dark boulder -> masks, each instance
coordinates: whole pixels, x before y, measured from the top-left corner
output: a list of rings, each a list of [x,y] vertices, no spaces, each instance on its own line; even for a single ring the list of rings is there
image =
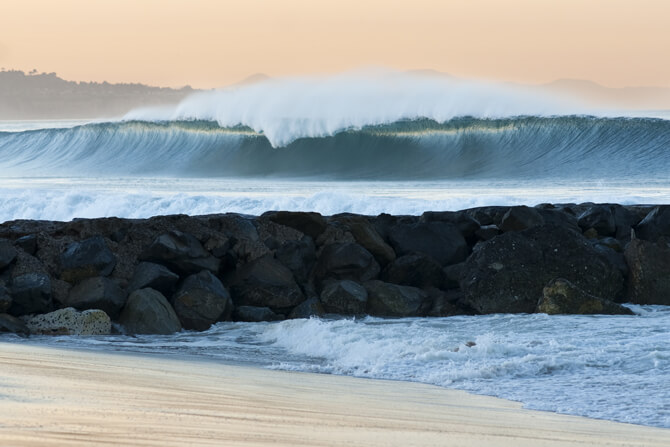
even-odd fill
[[[293,228],[309,236],[315,240],[324,232],[327,226],[326,220],[324,218],[321,214],[313,212],[300,212],[278,211],[264,213],[262,217],[278,224]]]
[[[83,279],[96,276],[106,276],[110,275],[116,264],[116,259],[114,255],[108,247],[102,236],[95,236],[79,242],[72,242],[60,256],[60,278],[73,284]]]
[[[537,209],[524,206],[515,206],[510,208],[503,216],[499,227],[502,232],[516,231],[520,231],[540,225],[544,225],[545,221],[541,213]]]
[[[250,322],[278,321],[283,319],[283,315],[277,314],[268,307],[250,306],[237,306],[233,312],[233,321]]]
[[[46,274],[40,273],[27,273],[14,278],[12,282],[10,291],[12,298],[12,304],[8,312],[15,316],[30,314],[51,312],[53,305],[51,283],[50,277]]]
[[[9,289],[5,285],[4,281],[0,281],[0,313],[5,313],[11,308],[12,300]]]
[[[588,293],[613,300],[622,294],[623,278],[618,268],[614,266],[578,232],[554,225],[541,225],[526,230],[506,233],[479,245],[466,262],[460,285],[465,297],[465,303],[479,313],[533,313],[545,285],[553,278],[565,278]]]
[[[66,306],[73,307],[79,310],[96,309],[102,310],[113,319],[117,319],[121,310],[126,302],[127,294],[114,280],[104,277],[94,277],[83,280],[71,289],[67,298],[63,304]]]
[[[319,282],[326,279],[348,279],[360,282],[376,278],[380,271],[379,265],[370,252],[356,243],[333,243],[325,246],[317,261],[315,268],[315,276]]]
[[[460,263],[444,267],[443,271],[444,275],[444,281],[443,285],[444,289],[454,289],[459,287],[461,285],[459,283],[464,274],[466,265],[465,261]]]
[[[17,256],[17,251],[9,240],[5,239],[0,239],[0,271],[2,270],[13,262]]]
[[[628,287],[628,297],[631,302],[638,304],[655,304],[670,305],[670,248],[665,244],[659,244],[639,239],[633,239],[627,246],[625,250],[625,257],[629,268]]]
[[[441,222],[450,223],[457,227],[465,239],[469,241],[474,240],[475,234],[480,227],[480,223],[468,214],[462,211],[442,211],[438,212],[432,211],[427,211],[422,214],[419,220],[421,222]]]
[[[611,236],[616,234],[616,222],[615,217],[610,206],[606,205],[594,205],[581,214],[578,219],[578,225],[583,231],[592,228],[601,236]]]
[[[16,334],[23,337],[27,337],[30,335],[30,331],[24,322],[20,319],[8,314],[4,313],[0,313],[0,332],[7,332]]]
[[[165,266],[180,275],[187,275],[197,273],[204,269],[214,273],[219,272],[220,261],[209,253],[193,235],[176,230],[174,230],[156,237],[153,241],[140,256],[140,260],[157,263]]]
[[[396,255],[392,247],[386,243],[373,224],[369,219],[363,216],[351,215],[333,216],[333,221],[340,225],[345,231],[349,231],[353,236],[356,242],[370,252],[381,266],[384,266],[395,259]]]
[[[420,289],[414,287],[398,285],[384,282],[377,280],[365,282],[364,286],[368,293],[367,310],[370,315],[385,317],[398,317],[421,316],[425,314],[429,309],[430,303],[428,299],[428,295]]]
[[[324,286],[320,296],[320,300],[326,312],[342,315],[360,315],[366,312],[368,296],[366,289],[362,285],[350,280],[335,280],[333,281],[327,281]]]
[[[615,237],[624,241],[628,241],[631,236],[631,229],[635,227],[641,220],[638,214],[623,206],[614,204],[616,205],[612,205],[612,212],[614,216],[616,230]]]
[[[399,224],[389,229],[389,239],[398,256],[401,256],[415,252],[423,253],[433,258],[442,265],[454,264],[465,260],[468,254],[468,246],[461,232],[454,224],[443,222],[420,222],[408,224]]]
[[[218,321],[229,319],[233,308],[232,300],[228,291],[219,280],[210,271],[205,270],[186,278],[181,286],[172,298],[172,305],[184,329],[203,331],[209,329],[211,325]]]
[[[240,267],[235,273],[230,288],[236,306],[248,306],[267,307],[280,312],[287,308],[291,308],[301,303],[305,298],[300,288],[296,282],[291,271],[270,255],[266,255]]]
[[[482,226],[475,232],[475,236],[480,240],[486,241],[491,239],[499,234],[500,234],[500,229],[495,225],[485,225],[487,226]]]
[[[458,288],[446,291],[436,290],[430,290],[429,294],[432,300],[432,305],[427,315],[431,317],[444,317],[468,314],[459,304],[463,298],[463,294]]]
[[[670,237],[670,205],[661,205],[652,209],[640,223],[636,226],[635,231],[636,237],[647,241],[656,242],[661,236]]]
[[[301,240],[293,241],[287,241],[282,244],[276,249],[275,254],[277,260],[292,272],[296,280],[300,283],[305,283],[308,279],[310,273],[316,261],[316,249],[311,237],[305,235]]]
[[[37,236],[33,234],[30,235],[26,235],[15,240],[15,245],[19,247],[23,250],[30,255],[34,255],[37,250]]]
[[[308,318],[315,317],[320,317],[324,315],[325,311],[317,297],[313,297],[306,300],[294,308],[291,312],[288,317],[290,319]]]
[[[445,283],[445,274],[441,265],[431,257],[418,253],[401,256],[387,266],[380,275],[380,279],[384,281],[396,284],[407,285],[422,288],[432,287],[443,288]]]
[[[131,334],[172,334],[181,330],[181,324],[177,315],[168,301],[163,294],[158,291],[151,288],[144,288],[131,293],[121,314],[119,319],[119,323],[124,326],[126,333]]]
[[[619,315],[633,315],[634,313],[629,309],[614,302],[591,295],[582,290],[567,280],[559,278],[552,281],[543,288],[542,295],[538,302],[536,311],[540,313],[544,313],[552,315],[557,314],[596,314]]]
[[[174,290],[179,279],[178,275],[172,272],[166,267],[159,264],[148,262],[141,262],[135,269],[133,276],[128,285],[128,291],[131,292],[141,289],[148,288],[154,289],[167,296],[171,295]]]

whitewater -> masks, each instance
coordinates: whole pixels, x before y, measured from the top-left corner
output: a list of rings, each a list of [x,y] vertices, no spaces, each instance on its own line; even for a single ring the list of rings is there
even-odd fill
[[[278,79],[197,94],[172,107],[136,110],[119,119],[35,122],[0,122],[0,222],[18,219],[66,220],[110,216],[137,218],[180,213],[193,215],[232,212],[257,215],[270,210],[316,211],[326,215],[348,212],[372,215],[383,213],[417,215],[430,210],[455,210],[478,206],[571,202],[670,203],[670,113],[666,111],[620,111],[604,110],[538,91],[507,85],[377,70],[328,76]],[[634,307],[637,317],[513,315],[419,319],[300,320],[257,324],[221,323],[204,333],[183,332],[170,337],[35,337],[28,341],[61,346],[194,356],[215,361],[248,362],[265,367],[431,383],[516,400],[531,408],[670,428],[670,310],[661,306]]]

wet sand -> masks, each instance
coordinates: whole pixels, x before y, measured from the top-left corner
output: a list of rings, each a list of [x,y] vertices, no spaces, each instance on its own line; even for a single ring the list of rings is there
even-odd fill
[[[4,446],[67,446],[112,445],[155,446],[244,446],[265,445],[294,446],[569,446],[670,446],[670,430],[645,427],[521,409],[518,403],[420,384],[290,372],[283,372],[170,358],[37,347],[23,344],[0,343],[0,444]]]

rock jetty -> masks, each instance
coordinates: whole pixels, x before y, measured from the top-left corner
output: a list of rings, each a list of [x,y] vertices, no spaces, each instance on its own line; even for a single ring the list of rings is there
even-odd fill
[[[268,321],[326,315],[398,317],[414,316],[427,317],[490,313],[631,314],[620,302],[670,305],[670,206],[601,204],[597,203],[502,207],[482,207],[453,212],[427,212],[420,216],[367,216],[348,214],[325,216],[311,212],[269,212],[259,216],[224,214],[198,216],[174,215],[140,219],[100,218],[64,222],[17,220],[0,224],[0,330],[20,334],[97,334],[117,330],[130,334],[169,334],[183,329],[201,331],[220,321]]]

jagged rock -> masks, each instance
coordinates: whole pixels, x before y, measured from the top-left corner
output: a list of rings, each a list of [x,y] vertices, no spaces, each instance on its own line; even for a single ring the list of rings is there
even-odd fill
[[[24,322],[32,334],[51,335],[107,335],[111,333],[111,322],[109,317],[104,311],[96,309],[87,310],[80,312],[73,308],[69,307],[52,312],[31,317]]]
[[[311,237],[305,235],[301,240],[295,241],[287,241],[277,248],[275,254],[277,260],[291,271],[298,282],[303,283],[307,281],[310,272],[316,261],[316,249]]]
[[[280,315],[274,312],[268,307],[250,306],[237,306],[233,312],[233,321],[252,322],[277,321],[283,319],[283,315]]]
[[[462,315],[466,313],[457,303],[464,297],[460,290],[455,289],[447,291],[432,290],[430,294],[432,297],[432,305],[427,315],[431,317],[445,317],[457,315]]]
[[[363,284],[368,293],[367,310],[370,315],[388,317],[398,317],[421,316],[426,313],[430,304],[428,300],[428,296],[425,292],[418,288],[387,283],[377,280],[372,280]]]
[[[26,337],[30,335],[30,331],[23,321],[11,315],[4,313],[0,313],[0,332],[8,332],[16,334],[23,337]]]
[[[606,259],[578,232],[554,225],[541,225],[526,230],[505,233],[480,245],[467,260],[460,284],[465,296],[465,303],[480,313],[533,313],[544,286],[551,280],[559,277],[565,278],[588,293],[614,300],[621,295],[623,284],[621,272]]]
[[[187,277],[172,299],[172,305],[184,329],[191,329],[201,331],[207,330],[213,324],[218,321],[229,319],[233,306],[229,292],[218,279],[208,270],[204,270],[199,273]]]
[[[420,288],[434,287],[443,289],[445,281],[445,274],[441,265],[431,257],[418,253],[413,254],[405,255],[398,258],[387,266],[380,275],[380,279],[390,283],[413,286]]]
[[[221,258],[227,255],[229,250],[232,248],[231,240],[232,239],[221,235],[214,235],[209,238],[204,244],[204,248],[212,254],[215,258]]]
[[[626,207],[616,204],[612,206],[612,211],[614,216],[616,229],[615,237],[620,240],[627,241],[630,239],[631,233],[631,228],[633,228],[642,220],[639,216]]]
[[[17,251],[9,240],[5,239],[0,239],[0,270],[2,270],[6,267],[12,263],[17,256]]]
[[[320,281],[327,279],[348,279],[361,282],[375,278],[379,274],[380,270],[379,265],[370,252],[359,245],[354,243],[333,243],[325,246],[323,249],[315,267],[315,277]]]
[[[170,334],[181,331],[181,324],[176,313],[163,294],[158,291],[151,288],[142,288],[131,293],[121,314],[118,322],[124,326],[126,333],[131,334]]]
[[[202,270],[206,270],[216,273],[219,271],[220,261],[209,253],[193,235],[176,230],[162,234],[153,240],[153,241],[140,256],[140,260],[157,263],[165,266],[180,275],[187,275],[197,273]]]
[[[628,296],[631,302],[638,304],[655,304],[670,305],[670,247],[639,239],[633,239],[627,246],[624,253],[629,268],[628,287]]]
[[[5,285],[4,281],[0,281],[0,313],[6,313],[10,308],[12,303],[12,299],[9,290]]]
[[[72,242],[60,256],[60,278],[73,284],[83,279],[96,276],[108,276],[113,270],[116,264],[116,259],[114,255],[107,246],[102,236],[95,236],[79,242]]]
[[[466,263],[462,261],[461,263],[455,264],[448,266],[444,267],[443,271],[444,275],[444,284],[443,282],[444,289],[454,289],[459,287],[459,283],[465,272]]]
[[[235,274],[230,287],[234,301],[236,306],[246,305],[250,306],[269,307],[274,310],[281,310],[293,307],[301,303],[305,298],[300,288],[295,281],[292,272],[269,254],[239,268]]]
[[[370,221],[366,218],[362,216],[350,215],[340,215],[331,218],[336,222],[344,229],[352,234],[356,242],[370,252],[375,258],[380,265],[384,266],[395,259],[396,255],[392,247],[386,243]]]
[[[614,302],[591,295],[585,292],[568,281],[560,278],[552,281],[543,288],[542,295],[538,302],[536,311],[540,313],[544,313],[552,315],[557,314],[597,314],[620,315],[633,315],[634,313],[629,309]]]
[[[495,225],[485,225],[487,226],[482,226],[475,232],[475,236],[480,240],[486,241],[491,239],[499,234],[500,234],[500,229]]]
[[[300,212],[278,211],[264,213],[262,217],[278,224],[293,228],[299,231],[315,240],[324,232],[327,226],[326,220],[324,218],[321,214],[313,212]]]
[[[344,315],[358,315],[366,313],[368,295],[367,291],[362,285],[350,280],[335,280],[333,281],[327,281],[324,286],[320,296],[320,300],[326,312]]]
[[[635,237],[652,242],[656,242],[661,236],[670,237],[670,205],[662,205],[653,208],[640,223],[635,227]]]
[[[545,220],[540,212],[536,209],[525,206],[515,206],[510,208],[503,216],[499,227],[502,232],[519,231],[545,224]]]
[[[26,252],[27,254],[34,255],[37,250],[37,236],[33,234],[29,235],[26,235],[15,240],[15,244]]]
[[[306,300],[294,308],[287,318],[292,319],[318,317],[322,316],[326,313],[320,302],[315,296]]]
[[[465,260],[468,254],[468,246],[459,229],[454,224],[443,222],[419,222],[410,224],[398,224],[389,229],[389,239],[397,255],[401,256],[415,252],[423,253],[433,258],[442,265],[454,264]]]
[[[610,236],[616,234],[616,223],[614,215],[610,207],[606,205],[594,205],[581,214],[578,219],[578,226],[584,230],[592,228],[601,236]]]
[[[9,313],[15,316],[36,313],[43,313],[51,311],[53,306],[51,286],[51,281],[48,275],[41,273],[28,273],[14,278],[12,282],[10,291],[12,298],[12,304],[10,308]]]
[[[166,267],[159,264],[148,262],[141,262],[135,269],[134,274],[128,285],[128,291],[132,293],[133,291],[146,288],[150,288],[160,292],[164,295],[171,295],[174,290],[179,279],[178,275],[172,272]]]
[[[113,319],[117,319],[121,310],[126,302],[127,294],[114,280],[104,277],[92,277],[84,280],[72,288],[67,298],[63,304],[69,307],[73,307],[79,310],[96,309],[101,309]]]
[[[473,240],[477,231],[480,227],[480,223],[468,214],[462,211],[444,211],[438,212],[432,211],[428,211],[423,213],[420,218],[420,222],[443,222],[450,223],[456,226],[466,240]]]

